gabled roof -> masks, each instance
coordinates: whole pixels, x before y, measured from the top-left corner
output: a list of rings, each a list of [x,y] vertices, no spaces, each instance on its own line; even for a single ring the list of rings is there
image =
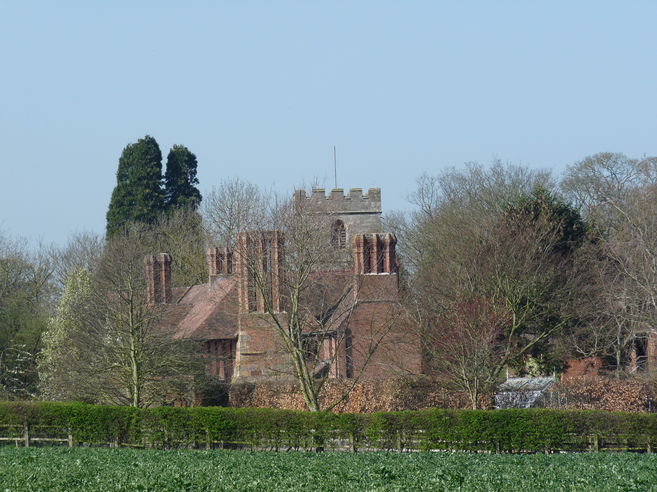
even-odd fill
[[[176,289],[177,303],[171,307],[173,313],[185,313],[178,320],[174,338],[186,338],[204,340],[234,338],[237,334],[238,323],[237,318],[237,283],[235,277],[218,277],[211,286],[204,284],[192,286],[186,289]]]
[[[201,284],[183,288],[173,288],[173,304],[163,305],[166,311],[161,324],[173,330],[175,339],[186,339],[205,340],[235,338],[238,334],[237,276],[219,276],[212,284]],[[353,289],[353,274],[351,270],[313,271],[309,277],[304,292],[306,311],[303,315],[311,330],[314,324],[338,327],[348,320],[360,303],[355,299]],[[373,275],[371,279],[367,278],[368,291],[373,289],[369,284],[385,283],[382,276]]]

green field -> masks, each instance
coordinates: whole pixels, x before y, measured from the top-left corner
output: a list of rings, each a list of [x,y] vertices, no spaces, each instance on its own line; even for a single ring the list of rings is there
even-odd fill
[[[657,490],[657,455],[620,453],[541,455],[492,455],[457,453],[333,453],[214,451],[173,451],[90,448],[23,448],[1,447],[0,452],[0,490],[259,490],[460,490],[496,490],[529,492],[535,490]]]

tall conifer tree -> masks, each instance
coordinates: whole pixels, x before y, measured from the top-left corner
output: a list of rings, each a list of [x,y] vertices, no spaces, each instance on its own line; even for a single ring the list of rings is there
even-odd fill
[[[201,194],[195,185],[199,183],[197,176],[197,158],[187,147],[180,145],[174,145],[170,151],[167,158],[167,164],[165,176],[165,197],[166,209],[171,210],[177,208],[191,208],[195,210],[199,205],[202,199]]]
[[[148,135],[134,143],[126,146],[120,158],[117,174],[117,184],[113,191],[107,215],[107,233],[108,237],[119,231],[126,225],[131,222],[153,223],[165,209],[162,185],[162,155],[158,144],[154,138]]]

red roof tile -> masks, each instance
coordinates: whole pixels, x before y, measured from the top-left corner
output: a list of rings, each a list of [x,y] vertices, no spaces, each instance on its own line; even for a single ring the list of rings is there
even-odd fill
[[[234,338],[237,333],[237,283],[235,278],[218,278],[211,287],[207,284],[196,285],[189,288],[179,297],[177,306],[188,311],[177,324],[177,328],[174,338],[188,338],[204,340]]]

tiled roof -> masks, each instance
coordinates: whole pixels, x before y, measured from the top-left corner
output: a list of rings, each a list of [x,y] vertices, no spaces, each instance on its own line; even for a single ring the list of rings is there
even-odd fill
[[[200,340],[223,339],[236,337],[238,329],[237,276],[217,277],[212,286],[203,284],[173,289],[174,304],[165,306],[166,312],[162,324],[174,330],[174,339],[188,338]],[[353,273],[349,270],[319,271],[310,274],[303,295],[308,302],[304,303],[308,308],[304,315],[309,326],[318,322],[329,326],[339,326],[350,316],[357,305],[353,296]]]
[[[232,338],[236,336],[237,330],[237,283],[235,278],[219,277],[211,287],[207,284],[196,285],[186,289],[181,293],[173,310],[186,313],[178,321],[174,338],[188,338],[204,340]]]

